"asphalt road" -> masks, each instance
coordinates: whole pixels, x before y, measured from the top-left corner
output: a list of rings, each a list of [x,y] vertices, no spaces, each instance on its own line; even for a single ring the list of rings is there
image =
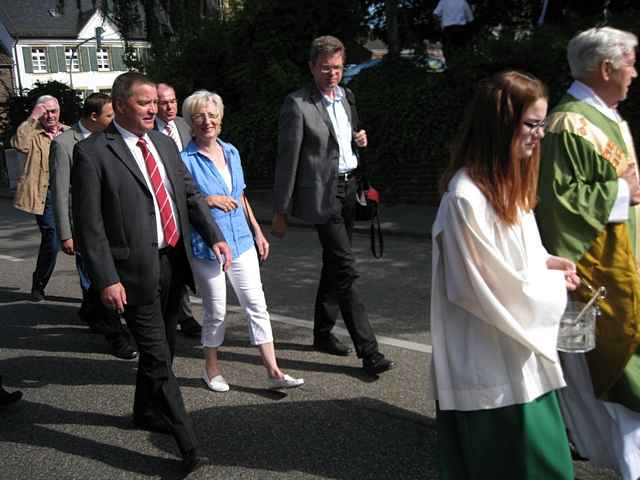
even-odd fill
[[[318,243],[313,231],[295,228],[282,240],[272,240],[272,258],[263,267],[263,281],[270,308],[280,366],[288,373],[306,379],[305,387],[283,393],[265,390],[265,373],[256,350],[248,344],[245,321],[232,305],[225,345],[221,351],[222,369],[232,388],[226,395],[209,392],[200,379],[202,349],[197,341],[179,336],[175,371],[203,449],[213,463],[188,478],[211,479],[437,479],[436,442],[433,405],[429,400],[430,349],[427,317],[430,270],[430,249],[427,240],[388,238],[383,261],[370,258],[366,236],[357,236],[354,241],[362,277],[359,282],[383,351],[397,362],[398,368],[375,379],[363,374],[356,356],[344,358],[321,354],[310,350],[312,307],[320,264]],[[80,293],[73,260],[62,253],[47,291],[47,301],[35,304],[27,300],[39,236],[32,217],[12,209],[8,200],[0,200],[0,372],[8,389],[22,389],[25,399],[14,407],[0,411],[0,480],[63,479],[182,479],[178,451],[171,437],[135,430],[130,418],[133,399],[136,363],[110,357],[104,338],[90,333],[76,315]],[[616,476],[591,469],[587,462],[575,463],[579,479],[610,480]],[[194,309],[199,319],[202,310],[195,300]]]

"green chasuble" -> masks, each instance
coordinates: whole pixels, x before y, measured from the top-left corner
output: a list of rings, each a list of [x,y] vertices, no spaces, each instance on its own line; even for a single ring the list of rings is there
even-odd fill
[[[607,223],[618,192],[618,178],[629,163],[635,162],[635,153],[626,122],[616,123],[594,107],[567,94],[552,112],[542,145],[539,184],[539,203],[535,212],[544,245],[551,254],[566,257],[576,262],[579,275],[595,287],[606,286],[607,298],[599,302],[601,313],[597,323],[596,349],[586,355],[596,396],[602,400],[618,402],[640,413],[640,355],[636,354],[640,338],[640,281],[636,254],[639,239],[636,231],[638,207],[630,207],[628,221],[621,223]],[[592,295],[586,287],[581,287],[571,296],[585,302]]]

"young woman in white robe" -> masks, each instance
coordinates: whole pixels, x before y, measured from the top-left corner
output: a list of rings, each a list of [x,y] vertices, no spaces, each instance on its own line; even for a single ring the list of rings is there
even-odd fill
[[[451,165],[443,179],[445,190],[432,231],[433,241],[431,315],[433,362],[442,479],[573,479],[573,469],[564,426],[554,391],[565,385],[556,347],[559,323],[566,304],[566,289],[574,290],[579,283],[574,264],[566,259],[549,255],[542,245],[533,213],[536,202],[540,140],[543,136],[547,105],[547,90],[540,81],[524,73],[511,71],[500,73],[480,82],[451,155]]]

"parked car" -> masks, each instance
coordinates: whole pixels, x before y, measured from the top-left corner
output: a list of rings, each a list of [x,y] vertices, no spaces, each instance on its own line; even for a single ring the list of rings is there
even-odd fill
[[[374,59],[358,64],[350,64],[345,67],[342,78],[342,84],[346,85],[357,75],[362,71],[369,68],[374,67],[382,63],[382,59]]]

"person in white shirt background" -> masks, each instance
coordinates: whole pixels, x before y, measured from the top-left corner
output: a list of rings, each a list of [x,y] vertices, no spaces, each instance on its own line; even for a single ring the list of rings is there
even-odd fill
[[[470,43],[472,33],[470,24],[475,19],[471,8],[466,0],[440,0],[432,13],[438,19],[442,32],[442,37],[443,51],[446,61],[448,62],[456,49],[464,47]]]

